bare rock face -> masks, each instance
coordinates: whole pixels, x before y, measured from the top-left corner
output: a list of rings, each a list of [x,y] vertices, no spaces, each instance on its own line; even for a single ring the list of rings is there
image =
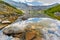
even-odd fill
[[[0,24],[0,30],[7,26],[9,24]]]
[[[45,37],[45,40],[50,40],[52,35],[52,37],[57,37],[56,39],[58,39],[58,40],[60,39],[56,36],[58,35],[59,37],[59,33],[57,32],[58,28],[57,24],[56,24],[57,22],[59,26],[60,25],[60,21],[48,18],[30,18],[30,19],[20,22],[19,22],[9,25],[5,28],[4,28],[3,32],[4,34],[12,36],[20,39],[21,40],[43,40]],[[53,32],[53,33],[52,34],[52,32]],[[18,39],[17,38],[17,40],[18,40]]]

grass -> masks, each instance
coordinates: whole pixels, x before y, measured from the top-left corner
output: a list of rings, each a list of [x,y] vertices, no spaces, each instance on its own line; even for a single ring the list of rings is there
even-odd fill
[[[57,5],[46,10],[44,10],[44,14],[46,14],[50,16],[52,18],[54,18],[60,20],[60,16],[55,15],[54,13],[59,12],[60,12],[60,4]]]
[[[23,15],[23,12],[22,11],[18,9],[13,6],[12,6],[9,4],[5,2],[0,0],[0,16],[2,15],[5,16],[1,18],[1,16],[0,19],[4,20],[8,20],[12,22],[14,22],[18,17]]]
[[[13,11],[17,13],[22,15],[24,13],[20,10],[19,10],[13,6],[12,6],[9,4],[3,1],[0,1],[0,4],[5,4],[6,5],[6,9],[8,9],[8,10],[12,12]],[[12,10],[10,10],[10,9],[11,9]]]

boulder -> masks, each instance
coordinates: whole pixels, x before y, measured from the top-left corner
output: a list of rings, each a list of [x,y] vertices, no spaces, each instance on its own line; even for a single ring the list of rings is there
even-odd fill
[[[1,24],[10,24],[11,22],[12,21],[5,20],[1,22],[3,23]]]
[[[26,40],[42,40],[42,37],[37,36],[36,32],[34,31],[30,31],[32,32],[27,32],[26,35]]]
[[[20,40],[20,38],[15,38],[17,37],[10,39],[12,40]]]
[[[7,26],[9,24],[0,24],[0,30]]]
[[[0,20],[0,24],[2,22],[1,18]]]

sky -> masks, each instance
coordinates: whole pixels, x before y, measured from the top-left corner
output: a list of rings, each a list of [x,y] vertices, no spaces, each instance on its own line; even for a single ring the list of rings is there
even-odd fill
[[[28,2],[40,2],[45,4],[46,5],[57,3],[60,3],[60,0],[14,0],[12,1],[21,2],[25,2],[23,3]],[[32,5],[32,4],[31,3],[31,5]]]

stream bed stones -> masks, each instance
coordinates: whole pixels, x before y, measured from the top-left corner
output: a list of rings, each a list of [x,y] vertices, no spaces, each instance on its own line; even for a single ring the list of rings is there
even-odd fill
[[[9,40],[53,40],[51,39],[56,40],[58,39],[59,40],[60,40],[59,37],[60,39],[60,36],[58,35],[60,35],[58,31],[60,29],[58,28],[60,25],[60,21],[55,19],[47,18],[29,18],[28,20],[22,21],[17,22],[9,25],[7,26],[3,29],[3,34],[8,36],[8,37],[12,36],[13,38]]]
[[[15,20],[17,20],[18,17],[21,15],[15,13],[15,14],[14,13],[8,14],[7,13],[6,14],[3,13],[3,14],[0,14],[0,24],[1,26],[0,26],[0,29],[4,28],[5,27],[8,25],[16,21]],[[16,15],[15,15],[16,14]]]

